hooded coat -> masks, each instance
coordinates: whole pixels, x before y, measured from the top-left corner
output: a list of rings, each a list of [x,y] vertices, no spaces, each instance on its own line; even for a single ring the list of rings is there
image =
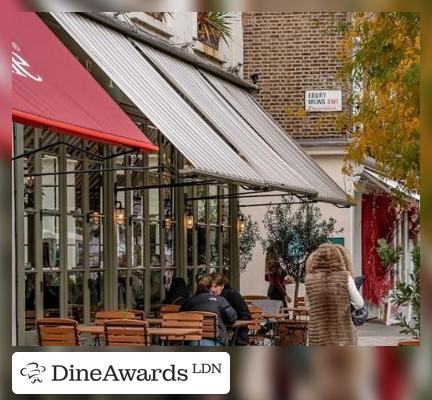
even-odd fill
[[[313,346],[332,345],[355,345],[357,340],[356,331],[351,318],[350,298],[348,286],[348,280],[352,267],[347,263],[344,252],[334,244],[322,244],[315,252],[310,255],[306,263],[306,274],[305,281],[306,291],[309,301],[309,313],[310,317],[308,333],[309,345]]]

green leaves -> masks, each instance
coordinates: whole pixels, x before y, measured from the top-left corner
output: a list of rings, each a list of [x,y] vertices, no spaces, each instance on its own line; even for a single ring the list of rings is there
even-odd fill
[[[228,12],[212,11],[206,11],[204,12],[198,12],[197,20],[198,30],[198,35],[200,39],[204,39],[211,43],[220,38],[228,45],[227,39],[232,39],[232,23],[237,19]]]
[[[253,221],[251,216],[247,215],[245,218],[245,227],[244,231],[240,233],[239,238],[240,270],[244,271],[252,259],[253,254],[253,250],[260,239],[258,224],[257,222]]]
[[[303,204],[299,206],[293,206],[290,202],[289,197],[284,196],[280,204],[269,207],[263,221],[268,237],[262,240],[262,245],[264,249],[271,247],[275,249],[289,276],[299,282],[304,281],[306,259],[319,245],[328,241],[331,234],[339,232],[335,228],[336,222],[335,218],[323,219],[320,208],[311,204]]]
[[[397,247],[390,246],[386,239],[382,238],[377,241],[378,245],[376,249],[381,261],[382,266],[389,268],[395,265],[399,260],[403,252],[402,246],[395,246]]]
[[[398,320],[400,321],[401,329],[401,333],[409,334],[418,340],[420,337],[420,247],[415,247],[411,254],[413,265],[413,270],[410,274],[409,282],[398,282],[393,293],[392,299],[397,306],[411,305],[412,311],[412,315],[411,320],[407,320],[406,316],[401,313],[398,314]]]

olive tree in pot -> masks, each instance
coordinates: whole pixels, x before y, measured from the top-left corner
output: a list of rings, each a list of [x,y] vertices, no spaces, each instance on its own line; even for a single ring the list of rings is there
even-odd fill
[[[295,207],[290,202],[290,197],[283,196],[280,204],[270,206],[264,217],[263,223],[267,233],[267,237],[262,240],[262,245],[265,252],[267,248],[274,248],[279,259],[288,276],[292,278],[295,282],[294,305],[297,301],[300,283],[304,283],[305,271],[307,257],[323,243],[328,242],[331,235],[343,231],[335,229],[336,221],[332,216],[327,220],[323,218],[320,208],[315,205],[305,203]]]

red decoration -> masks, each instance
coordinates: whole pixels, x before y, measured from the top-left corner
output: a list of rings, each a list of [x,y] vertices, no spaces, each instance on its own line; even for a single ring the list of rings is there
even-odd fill
[[[391,243],[394,235],[397,218],[397,213],[392,204],[392,197],[385,193],[377,192],[379,193],[364,194],[362,201],[362,247],[363,273],[365,276],[365,281],[363,287],[363,294],[366,299],[373,304],[379,305],[381,299],[386,296],[393,285],[393,281],[388,269],[382,266],[376,248],[378,239],[384,238]]]

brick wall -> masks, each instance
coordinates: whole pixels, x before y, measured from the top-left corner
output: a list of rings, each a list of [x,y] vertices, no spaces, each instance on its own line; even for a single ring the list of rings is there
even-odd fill
[[[287,108],[304,109],[304,90],[343,89],[336,79],[337,70],[340,66],[336,58],[341,33],[336,26],[348,17],[347,13],[306,12],[294,13],[243,13],[244,42],[244,76],[247,80],[252,73],[260,73],[260,93],[255,97],[289,134],[297,138],[330,137],[339,137],[345,133],[335,127],[336,113],[307,113],[306,117],[287,112]],[[344,89],[343,99],[348,98]]]

